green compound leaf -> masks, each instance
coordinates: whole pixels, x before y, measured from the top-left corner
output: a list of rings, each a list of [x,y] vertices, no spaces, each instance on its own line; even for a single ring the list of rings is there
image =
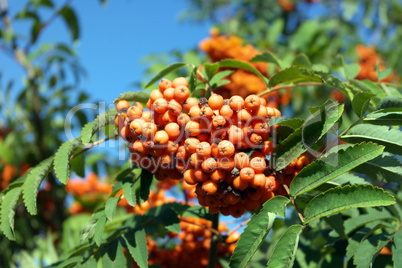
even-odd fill
[[[0,222],[1,229],[5,236],[10,240],[15,240],[14,227],[14,222],[15,210],[22,191],[21,187],[15,187],[11,189],[10,189],[4,196],[1,203],[0,211],[1,223]]]
[[[150,188],[153,178],[153,174],[145,169],[142,169],[141,175],[140,178],[140,198],[144,201],[148,200],[149,192],[150,192]]]
[[[317,75],[312,71],[302,68],[295,66],[288,68],[281,71],[272,76],[272,77],[269,81],[269,87],[273,87],[279,84],[290,83],[311,82],[323,82],[322,78],[318,75]]]
[[[396,154],[402,154],[402,132],[396,129],[392,129],[386,126],[382,126],[363,124],[359,124],[348,131],[345,135],[341,136],[341,139],[347,142],[352,143],[358,143],[366,141],[371,141],[385,146],[385,151]]]
[[[148,267],[148,251],[146,239],[146,234],[144,229],[140,229],[136,230],[133,230],[128,232],[123,235],[123,237],[126,243],[126,245],[130,253],[134,260],[140,268],[143,268]]]
[[[76,138],[68,141],[62,144],[59,148],[54,157],[54,169],[57,177],[61,183],[66,184],[69,178],[70,174],[70,158],[75,150],[82,145],[80,138]]]
[[[126,200],[129,205],[134,207],[136,204],[136,193],[134,185],[134,179],[131,175],[131,177],[127,177],[123,179],[123,187],[122,185],[124,196]]]
[[[53,162],[53,157],[50,157],[39,164],[28,172],[26,179],[22,187],[23,195],[24,202],[28,212],[32,215],[37,215],[37,206],[36,201],[39,189],[40,184],[51,170]]]
[[[395,203],[395,198],[381,188],[370,185],[353,185],[351,186],[335,187],[314,197],[307,205],[304,211],[305,223],[308,223],[317,219],[331,215],[351,208],[365,207],[386,206],[391,205]]]
[[[218,62],[216,63],[222,68],[233,68],[242,69],[250,72],[256,75],[260,78],[267,84],[267,78],[262,75],[260,71],[251,65],[245,62],[237,60],[231,59],[225,59]]]
[[[252,216],[245,229],[243,233],[241,234],[234,251],[230,259],[229,266],[233,268],[245,268],[252,257],[258,249],[272,227],[277,214],[280,214],[280,216],[284,216],[284,212],[285,208],[289,201],[286,197],[280,196],[276,196],[265,202],[260,212]]]
[[[300,54],[296,56],[292,62],[292,65],[298,66],[304,68],[311,68],[312,66],[311,62],[305,54]]]
[[[186,63],[177,62],[179,63],[174,63],[168,66],[162,70],[151,79],[145,86],[145,88],[148,88],[159,80],[163,78],[168,74],[173,72],[184,67],[186,67],[190,65]]]
[[[360,243],[357,247],[353,257],[353,262],[356,266],[356,268],[363,268],[372,266],[374,259],[383,247],[389,243],[390,237],[382,233],[372,236],[360,242]]]
[[[372,97],[376,96],[376,94],[365,92],[360,92],[356,94],[352,101],[352,106],[353,110],[358,117],[361,118],[362,118],[364,114],[367,110],[369,102]]]
[[[391,108],[402,108],[402,98],[395,96],[387,96],[383,98],[382,98],[378,104],[377,105],[376,109],[379,110]]]
[[[340,150],[318,160],[313,162],[309,165],[300,171],[290,184],[290,195],[295,196],[305,193],[334,178],[354,168],[363,163],[376,157],[382,153],[384,147],[373,143],[361,143],[347,148],[344,150]]]
[[[363,119],[365,123],[373,124],[378,125],[399,126],[402,126],[402,108],[389,108],[387,109],[383,109],[373,112],[369,114]]]
[[[280,238],[276,244],[272,254],[267,264],[267,268],[277,268],[282,267],[284,268],[293,267],[299,240],[299,236],[303,229],[303,225],[293,225],[288,228]]]
[[[113,102],[116,103],[121,100],[125,100],[131,102],[135,102],[146,103],[149,99],[150,93],[146,91],[131,91],[120,94],[119,97]]]
[[[282,67],[282,64],[279,58],[278,58],[272,53],[268,51],[265,52],[256,56],[249,61],[253,63],[261,62],[272,63],[280,67]]]

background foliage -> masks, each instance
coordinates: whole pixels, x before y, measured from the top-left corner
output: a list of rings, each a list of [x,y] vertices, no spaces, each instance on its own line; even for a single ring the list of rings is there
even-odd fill
[[[1,267],[86,266],[138,266],[187,267],[192,260],[184,257],[200,254],[200,267],[214,267],[214,257],[222,267],[339,267],[399,267],[401,252],[401,198],[399,181],[402,175],[401,160],[401,135],[402,107],[400,78],[402,67],[399,60],[402,50],[397,41],[401,39],[401,1],[306,1],[279,0],[275,1],[188,1],[188,9],[183,12],[183,20],[212,20],[217,27],[191,51],[174,51],[166,55],[150,55],[144,58],[148,68],[143,81],[133,81],[141,91],[129,92],[115,98],[146,103],[150,90],[164,77],[173,78],[181,76],[189,78],[192,96],[200,98],[212,90],[224,96],[258,94],[265,96],[269,106],[282,110],[282,115],[269,123],[278,127],[280,135],[274,157],[273,170],[279,174],[292,174],[291,181],[284,182],[282,193],[270,199],[260,208],[246,213],[238,219],[230,217],[217,217],[198,204],[194,189],[182,182],[157,181],[146,169],[130,167],[130,160],[122,166],[104,153],[97,153],[90,150],[106,140],[120,140],[115,123],[116,110],[107,110],[100,115],[78,111],[70,129],[81,136],[73,140],[65,141],[65,117],[73,107],[88,100],[89,95],[79,89],[84,71],[74,50],[73,42],[79,40],[81,25],[69,1],[61,5],[48,0],[31,0],[13,17],[8,13],[7,1],[1,1],[0,51],[11,57],[25,72],[23,82],[1,80],[0,155],[1,186],[0,229]],[[41,43],[39,37],[57,18],[62,19],[71,38],[69,43]],[[311,147],[318,153],[311,157],[316,160],[297,172],[289,166]],[[29,24],[29,32],[15,33],[13,25],[22,20]],[[53,15],[45,18],[41,15],[44,8]],[[106,172],[105,179],[99,179],[101,166]],[[330,164],[333,156],[339,156],[336,166]],[[329,145],[326,151],[316,150],[324,144]],[[204,77],[196,80],[197,69]],[[84,180],[71,180],[78,175]]]

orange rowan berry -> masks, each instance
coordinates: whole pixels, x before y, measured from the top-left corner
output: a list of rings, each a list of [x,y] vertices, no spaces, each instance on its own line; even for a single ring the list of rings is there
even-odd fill
[[[224,117],[220,115],[219,115],[212,117],[212,124],[214,128],[219,129],[223,127],[226,123],[226,121]]]
[[[163,93],[167,88],[172,87],[172,83],[169,79],[165,78],[163,78],[158,84],[159,90]]]
[[[209,180],[202,182],[202,188],[207,194],[212,195],[216,193],[218,191],[219,187],[217,183],[213,181]]]
[[[138,135],[142,134],[143,126],[145,126],[146,122],[142,119],[134,119],[130,124],[130,128],[132,132],[133,133],[137,135]]]
[[[255,171],[251,168],[249,167],[245,167],[240,170],[240,179],[244,180],[245,181],[249,182],[253,180],[255,175]]]
[[[184,181],[188,184],[192,185],[196,185],[198,183],[196,179],[195,178],[195,173],[194,175],[195,169],[188,169],[184,172],[183,177]]]
[[[189,137],[191,138],[187,138],[184,143],[184,148],[185,146],[186,151],[188,154],[192,154],[196,152],[197,147],[200,142],[197,138],[193,138]]]
[[[127,111],[127,115],[130,120],[135,120],[133,119],[141,118],[143,111],[143,106],[139,103],[134,103],[133,106],[130,106]]]
[[[188,135],[191,136],[197,136],[201,133],[200,124],[198,121],[189,121],[185,126],[185,130]]]
[[[261,196],[262,198],[262,193],[260,189],[249,188],[249,190],[247,194],[247,197],[251,199],[256,201],[260,200]],[[250,185],[251,187],[251,184]]]
[[[184,85],[184,86],[188,87],[189,83],[188,85],[188,80],[184,77],[179,77],[175,78],[172,82],[172,86],[175,88],[180,85]]]
[[[252,115],[249,111],[245,109],[240,109],[242,110],[238,111],[237,116],[237,120],[244,124],[248,122],[250,119],[251,121]]]
[[[175,87],[174,94],[174,99],[176,99],[178,101],[185,101],[190,95],[190,91],[188,87],[184,85],[179,85]]]
[[[226,118],[231,118],[233,116],[234,112],[230,106],[226,104],[227,105],[223,105],[221,109],[219,110],[219,114],[225,117]]]
[[[231,171],[234,167],[234,159],[231,157],[221,157],[217,159],[218,167],[219,169],[227,171]]]
[[[275,148],[275,146],[273,142],[271,141],[264,141],[262,144],[261,149],[260,147],[261,152],[265,155],[270,155],[274,152]]]
[[[125,109],[128,109],[130,107],[130,103],[128,101],[124,100],[121,100],[117,102],[116,107],[116,111],[120,113],[121,112]]]
[[[193,167],[197,168],[201,167],[201,165],[204,161],[204,159],[195,153],[194,153],[190,155],[190,163]]]
[[[234,163],[236,168],[241,169],[248,166],[249,164],[249,157],[246,153],[242,152],[239,152],[235,154],[234,159]]]
[[[167,146],[166,150],[169,152],[173,153],[177,153],[179,146],[179,144],[174,141],[170,140],[169,140],[167,144]]]
[[[245,190],[249,185],[249,181],[244,180],[239,176],[235,176],[237,177],[233,178],[233,187],[235,187],[237,189],[241,190]]]
[[[153,139],[156,145],[157,144],[164,145],[168,143],[169,139],[169,137],[168,133],[164,130],[160,130],[156,132],[154,137]]]
[[[243,206],[240,202],[230,206],[229,209],[230,213],[233,217],[238,218],[244,214],[245,210],[244,206]]]
[[[147,122],[151,122],[151,121],[153,117],[153,115],[151,111],[143,111],[142,114],[141,119],[142,119]]]
[[[158,113],[162,113],[161,114],[167,111],[168,104],[167,100],[163,98],[159,98],[154,101],[152,105],[152,110]]]
[[[163,93],[163,97],[168,101],[172,101],[170,100],[174,99],[174,93],[175,89],[172,87],[168,88],[166,88]]]
[[[189,118],[188,114],[184,113],[181,113],[177,118],[177,123],[181,126],[185,126],[187,122],[191,121],[190,120],[190,116]]]
[[[223,170],[221,169],[217,169],[213,171],[210,174],[210,178],[212,181],[219,182],[223,181],[228,174]]]
[[[264,174],[260,173],[256,173],[252,181],[250,181],[250,186],[259,189],[257,188],[261,188],[265,187],[266,183],[266,176]]]
[[[195,174],[195,179],[199,182],[203,182],[209,179],[208,174],[205,173],[201,168],[197,168],[196,170],[195,168],[194,176]]]
[[[191,107],[196,106],[198,107],[199,102],[197,102],[199,101],[195,98],[190,97],[186,99],[183,103],[183,109],[187,112],[189,112],[191,108]]]
[[[265,188],[269,191],[276,191],[278,188],[278,183],[275,177],[271,175],[266,177],[266,181]]]
[[[192,121],[193,120],[199,120],[201,118],[202,114],[201,108],[197,106],[192,106],[194,107],[191,107],[189,111],[189,115]]]
[[[255,157],[251,159],[249,164],[250,168],[252,168],[255,172],[256,173],[262,173],[266,168],[266,163],[264,158],[259,157]]]
[[[155,134],[157,130],[157,127],[154,123],[150,122],[146,122],[142,129],[142,135],[146,137],[153,137]]]
[[[229,103],[230,108],[235,111],[239,111],[244,108],[244,100],[241,96],[235,95],[230,98]]]
[[[234,125],[233,125],[231,126],[230,126],[227,132],[228,134],[228,139],[231,143],[236,145],[240,143],[244,138],[244,134],[241,128],[238,127]]]
[[[175,115],[177,115],[181,114],[182,110],[182,106],[177,100],[173,99],[169,101],[168,106],[168,111]]]
[[[209,157],[202,162],[201,166],[203,171],[207,173],[210,173],[216,169],[217,169],[218,165],[215,159],[211,157]]]
[[[224,100],[222,96],[214,93],[209,97],[208,102],[209,107],[213,110],[219,110],[223,106],[223,102]]]
[[[260,107],[261,101],[259,96],[253,94],[246,97],[244,101],[244,105],[246,109],[251,110],[251,111],[256,109]]]
[[[179,137],[181,133],[180,131],[180,127],[177,123],[173,122],[166,124],[166,127],[165,125],[164,129],[168,135],[170,140],[175,140]]]
[[[200,142],[197,146],[196,153],[202,157],[206,158],[210,156],[211,154],[211,147],[209,143],[207,142]]]
[[[152,90],[149,96],[150,100],[153,102],[155,102],[157,99],[162,98],[163,98],[163,93],[162,95],[161,91],[154,89],[156,90]]]
[[[165,111],[167,112],[164,112],[161,118],[161,125],[165,125],[169,123],[176,122],[177,122],[177,115],[174,114],[169,111]]]
[[[223,157],[226,156],[232,156],[234,153],[235,149],[233,143],[227,140],[222,140],[224,141],[219,142],[218,147],[218,152],[219,156]]]
[[[201,113],[201,117],[211,118],[215,115],[214,114],[213,110],[209,107],[207,106],[203,106],[205,107],[200,108]]]

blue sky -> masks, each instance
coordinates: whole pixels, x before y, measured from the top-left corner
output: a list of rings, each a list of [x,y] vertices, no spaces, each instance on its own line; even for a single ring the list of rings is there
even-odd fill
[[[150,54],[170,51],[176,49],[185,51],[197,46],[198,42],[207,36],[211,26],[209,23],[197,24],[179,21],[179,14],[185,10],[187,4],[185,0],[168,1],[164,0],[140,1],[136,0],[108,1],[107,5],[103,6],[96,0],[87,0],[83,1],[75,0],[72,5],[77,13],[81,28],[81,39],[74,47],[82,65],[88,74],[81,84],[81,88],[91,95],[91,99],[103,101],[109,104],[121,93],[133,89],[131,84],[135,81],[143,80],[145,66],[140,62],[142,58]],[[42,42],[63,41],[69,42],[68,32],[62,20],[58,19],[44,31],[39,41]],[[8,57],[0,52],[0,71],[3,75],[2,84],[13,77],[19,84],[23,73],[20,67]],[[12,14],[19,10],[27,2],[20,0],[9,0],[9,8]],[[23,24],[15,24],[15,30],[24,30]],[[44,14],[43,19],[47,18],[50,14]]]

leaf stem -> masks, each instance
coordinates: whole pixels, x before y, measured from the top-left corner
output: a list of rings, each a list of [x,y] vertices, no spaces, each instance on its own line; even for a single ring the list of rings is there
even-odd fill
[[[289,195],[290,199],[290,200],[294,206],[296,210],[300,220],[303,225],[304,225],[304,217],[293,196],[291,196],[289,188],[284,182],[282,178],[279,175],[278,177],[287,194]]]
[[[71,161],[71,160],[85,152],[94,147],[98,145],[111,139],[114,139],[118,137],[120,135],[116,134],[114,136],[108,137],[104,139],[93,143],[87,147],[82,150],[71,156],[69,160]]]
[[[218,245],[220,241],[219,236],[220,238],[220,234],[218,235],[215,233],[213,233],[211,238],[211,242],[210,247],[208,259],[208,264],[207,268],[215,268],[218,257]],[[216,230],[218,229],[219,223],[219,213],[215,213],[217,214],[212,214],[212,228]]]

